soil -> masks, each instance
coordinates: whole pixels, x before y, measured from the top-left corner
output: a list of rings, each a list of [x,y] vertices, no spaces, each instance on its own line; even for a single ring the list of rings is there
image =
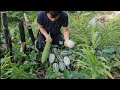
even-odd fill
[[[44,79],[45,77],[45,71],[46,73],[45,68],[40,62],[40,64],[37,70],[37,74],[36,72],[38,78],[40,79]]]
[[[120,72],[113,72],[113,77],[116,79],[120,79]]]

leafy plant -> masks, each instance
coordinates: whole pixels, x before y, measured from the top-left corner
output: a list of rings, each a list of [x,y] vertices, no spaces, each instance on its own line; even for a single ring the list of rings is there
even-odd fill
[[[69,57],[71,61],[70,67],[71,69],[70,70],[66,70],[63,72],[54,72],[50,65],[49,67],[48,60],[45,65],[46,74],[45,79],[104,79],[113,78],[113,72],[118,72],[119,74],[120,66],[120,46],[120,18],[116,19],[117,20],[112,20],[108,22],[108,25],[104,25],[102,26],[96,25],[92,27],[89,26],[89,21],[97,14],[106,13],[110,13],[112,12],[108,12],[100,11],[102,12],[94,11],[96,12],[90,11],[79,11],[81,12],[76,14],[74,13],[68,12],[69,20],[69,24],[68,29],[70,33],[70,39],[75,42],[75,46],[73,49],[69,49]],[[36,71],[38,67],[39,66],[37,62],[41,61],[41,54],[36,52],[33,50],[26,53],[20,52],[19,51],[21,43],[20,38],[19,29],[17,23],[18,25],[18,19],[20,19],[24,20],[23,15],[23,11],[7,11],[8,21],[9,30],[12,37],[13,51],[14,59],[16,62],[22,59],[24,59],[24,61],[20,63],[11,63],[10,60],[9,54],[7,53],[6,49],[0,48],[3,50],[0,55],[1,60],[0,64],[1,64],[0,78],[12,79],[38,79],[37,74],[36,76]],[[36,21],[38,11],[26,11],[27,15],[32,27],[34,35],[37,35],[38,31],[38,24]],[[33,46],[27,29],[25,26],[25,35],[27,47],[30,48],[34,49],[34,44]],[[0,29],[1,35],[1,41],[4,42],[4,38],[3,31],[4,30]],[[5,48],[5,45],[1,45],[4,46]]]
[[[35,65],[38,65],[34,62],[30,63],[31,62],[26,62],[23,64],[21,64],[11,63],[10,58],[6,53],[6,56],[5,57],[1,59],[1,77],[0,75],[1,78],[12,79],[28,79],[32,78],[33,79],[37,79],[37,77],[34,70],[33,65],[37,66]]]
[[[81,64],[83,65],[83,69],[86,69],[90,71],[91,72],[89,72],[92,79],[99,78],[101,77],[101,75],[106,77],[107,76],[112,79],[113,79],[113,78],[109,71],[110,71],[110,67],[106,65],[107,60],[105,58],[96,56],[95,53],[95,49],[99,44],[98,45],[100,38],[101,37],[97,37],[97,32],[96,34],[92,28],[92,36],[91,34],[92,40],[91,39],[92,43],[92,44],[93,45],[89,46],[89,42],[88,38],[84,37],[85,38],[81,38],[84,42],[85,40],[85,44],[79,45],[82,46],[81,52],[82,53],[78,54],[84,58],[81,60],[78,59]]]

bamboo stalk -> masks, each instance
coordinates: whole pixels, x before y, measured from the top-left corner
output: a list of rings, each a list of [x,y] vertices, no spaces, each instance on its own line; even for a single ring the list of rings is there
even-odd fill
[[[21,19],[18,24],[20,34],[21,44],[20,52],[25,52],[26,50],[26,44],[25,35],[23,22]]]
[[[4,32],[5,41],[7,45],[7,48],[10,52],[10,56],[12,56],[12,43],[11,38],[8,27],[8,20],[7,16],[6,11],[2,12],[1,13],[1,21]],[[12,61],[13,57],[11,57],[11,61],[14,62]]]
[[[24,17],[26,25],[27,28],[31,39],[33,44],[35,44],[35,39],[32,29],[31,25],[29,25],[28,21],[29,23],[29,21],[27,17],[26,13],[24,13]]]
[[[28,31],[31,38],[33,44],[34,44],[35,40],[33,33],[32,28],[31,26],[28,26]]]
[[[1,22],[1,17],[0,19],[0,45],[2,42],[2,33]],[[1,16],[1,12],[0,10],[0,14]]]

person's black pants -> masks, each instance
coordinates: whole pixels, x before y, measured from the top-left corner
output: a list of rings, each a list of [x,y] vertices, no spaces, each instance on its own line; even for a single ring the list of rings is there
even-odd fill
[[[53,46],[54,45],[58,45],[59,47],[63,47],[64,41],[62,33],[54,35],[51,35],[52,41]],[[42,35],[39,31],[38,38],[37,36],[39,43],[38,41],[39,45],[39,51],[43,51],[46,43],[45,39],[46,41],[46,39],[43,34]]]

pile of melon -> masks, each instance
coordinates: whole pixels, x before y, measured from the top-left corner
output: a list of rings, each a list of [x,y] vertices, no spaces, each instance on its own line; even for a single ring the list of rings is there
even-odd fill
[[[70,60],[68,56],[68,51],[61,51],[59,54],[57,48],[53,48],[52,51],[52,53],[50,53],[51,44],[49,38],[48,41],[46,43],[44,50],[42,54],[41,61],[43,65],[46,61],[48,57],[49,59],[50,66],[51,64],[53,66],[53,70],[57,72],[59,71],[63,71],[67,69],[71,69],[69,68],[70,62]],[[69,40],[68,41],[67,39],[66,44],[68,47],[69,48],[73,48],[75,45],[73,41]],[[49,36],[50,38],[50,33]]]
[[[70,61],[69,57],[68,56],[68,51],[65,50],[60,52],[61,53],[58,53],[58,49],[57,48],[53,48],[52,52],[53,53],[49,54],[49,61],[50,65],[52,65],[53,70],[56,72],[63,71],[67,69],[69,69]]]

